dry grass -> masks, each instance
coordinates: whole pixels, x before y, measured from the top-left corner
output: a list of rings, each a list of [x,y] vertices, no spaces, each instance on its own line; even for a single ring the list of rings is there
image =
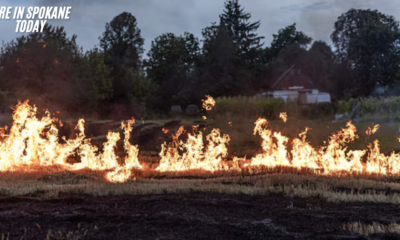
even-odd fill
[[[277,173],[242,176],[237,175],[199,179],[176,178],[170,179],[139,179],[122,184],[113,184],[104,180],[102,172],[65,172],[44,175],[32,174],[15,175],[11,174],[1,174],[0,179],[0,195],[7,196],[23,196],[45,198],[52,198],[57,197],[61,194],[103,196],[162,194],[176,194],[196,192],[209,193],[244,194],[253,195],[282,194],[288,197],[318,197],[333,202],[371,202],[400,204],[400,184],[395,179],[379,178],[370,177],[370,179],[358,177],[332,177],[312,175]]]
[[[353,223],[349,223],[343,226],[343,229],[358,233],[359,234],[365,236],[382,233],[391,233],[400,234],[400,224],[395,223],[391,223],[388,225],[381,224],[376,222],[374,222],[371,224],[367,224],[359,222],[355,222]]]

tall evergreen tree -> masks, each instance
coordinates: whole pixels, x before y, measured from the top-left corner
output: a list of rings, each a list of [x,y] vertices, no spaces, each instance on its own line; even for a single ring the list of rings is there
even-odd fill
[[[199,70],[201,71],[201,88],[206,93],[215,96],[232,95],[244,93],[248,85],[245,80],[248,79],[247,70],[241,63],[241,59],[237,54],[233,38],[223,19],[221,17],[219,25],[214,24],[211,26],[204,29],[202,33],[204,40],[202,56],[202,59]]]
[[[260,42],[264,37],[258,36],[256,32],[260,26],[260,21],[250,23],[251,13],[246,13],[237,0],[227,0],[224,4],[225,8],[222,15],[220,16],[232,37],[233,42],[238,55],[247,63],[253,63],[257,61],[262,44]]]
[[[141,64],[141,58],[144,51],[143,44],[144,46],[144,40],[141,36],[141,32],[137,25],[136,18],[131,14],[127,12],[123,12],[112,19],[111,23],[106,23],[105,31],[100,39],[100,46],[103,50],[105,54],[105,63],[109,66],[113,68],[112,72],[113,80],[113,100],[117,102],[128,102],[134,98],[135,98],[135,91],[131,71],[139,71]]]

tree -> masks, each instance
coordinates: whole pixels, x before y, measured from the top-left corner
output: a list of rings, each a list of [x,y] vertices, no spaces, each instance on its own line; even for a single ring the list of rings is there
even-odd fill
[[[170,33],[163,34],[155,39],[152,43],[150,51],[148,53],[148,60],[145,61],[145,65],[148,76],[153,79],[156,83],[160,84],[168,80],[168,76],[174,73],[178,68],[182,68],[184,72],[189,73],[193,71],[199,54],[199,43],[197,38],[192,34],[185,32],[183,36],[175,36],[174,34]]]
[[[81,104],[85,105],[85,107],[93,109],[97,109],[100,105],[104,105],[106,101],[109,101],[112,97],[112,87],[111,68],[107,66],[104,62],[104,53],[95,47],[94,49],[87,51],[86,53],[82,58],[78,67],[80,75],[79,77],[81,84],[79,85],[78,92],[79,100]]]
[[[136,18],[131,14],[127,12],[123,12],[112,19],[112,22],[106,24],[105,31],[100,39],[100,46],[103,50],[105,54],[105,63],[109,66],[113,68],[112,72],[113,80],[113,100],[118,102],[119,101],[128,102],[132,100],[131,98],[134,94],[134,92],[128,92],[132,90],[132,80],[127,73],[131,71],[129,68],[136,70],[140,70],[141,61],[141,57],[144,51],[143,47],[144,43],[144,40],[141,36],[141,31],[137,26]]]
[[[17,39],[2,45],[1,52],[0,65],[4,66],[0,79],[0,88],[9,90],[18,99],[32,99],[35,103],[43,102],[51,103],[51,106],[56,106],[66,108],[72,108],[78,106],[78,104],[75,92],[78,84],[78,75],[74,68],[82,55],[82,50],[76,43],[76,34],[69,38],[67,37],[63,27],[53,27],[50,25],[45,25],[43,32],[37,33],[32,33],[26,36],[18,37]]]
[[[259,41],[265,37],[258,36],[256,32],[260,26],[260,21],[250,23],[251,14],[244,12],[244,8],[241,8],[238,0],[226,0],[224,4],[225,8],[222,15],[220,16],[221,20],[228,29],[228,33],[232,36],[232,40],[234,44],[238,56],[242,58],[246,63],[253,63],[258,60],[259,52],[262,45]]]
[[[353,96],[366,96],[370,94],[378,84],[381,86],[389,85],[396,81],[400,69],[399,23],[391,16],[383,14],[375,10],[360,10],[352,9],[341,15],[335,23],[335,28],[331,38],[336,48],[337,62],[347,69],[345,73],[353,77],[347,83],[347,88],[352,90],[348,92]]]
[[[302,67],[303,71],[307,74],[318,87],[319,89],[331,92],[336,88],[334,82],[332,82],[332,77],[334,65],[334,60],[335,56],[330,46],[326,43],[322,41],[315,41],[312,45],[310,49],[302,60]]]
[[[241,59],[237,54],[233,38],[226,26],[222,18],[219,25],[214,24],[202,30],[203,38],[203,44],[201,64],[199,65],[200,85],[199,89],[201,89],[203,94],[210,94],[216,97],[225,95],[227,96],[245,93],[249,84],[245,82],[249,78],[247,69],[242,66]]]
[[[192,34],[185,32],[183,36],[177,36],[171,33],[163,34],[152,41],[151,48],[148,54],[148,58],[144,63],[148,77],[152,79],[159,87],[155,93],[153,99],[158,101],[158,106],[166,110],[173,104],[185,104],[189,102],[188,96],[191,94],[184,94],[187,96],[182,96],[182,93],[186,92],[187,88],[188,87],[192,89],[194,88],[191,86],[195,68],[198,62],[199,52],[199,43],[197,38]],[[153,106],[157,105],[155,102]]]
[[[307,36],[302,32],[296,31],[296,23],[293,24],[283,29],[279,29],[278,34],[273,34],[273,40],[270,48],[267,48],[265,54],[269,55],[270,58],[276,57],[279,55],[280,51],[293,44],[297,43],[300,47],[305,48],[312,42],[312,38]]]
[[[296,23],[279,30],[277,34],[273,34],[273,40],[270,47],[264,48],[260,54],[260,63],[262,63],[253,82],[255,89],[266,88],[270,87],[282,73],[293,65],[294,65],[298,68],[303,68],[307,54],[307,46],[311,43],[312,39],[302,32],[296,30]]]

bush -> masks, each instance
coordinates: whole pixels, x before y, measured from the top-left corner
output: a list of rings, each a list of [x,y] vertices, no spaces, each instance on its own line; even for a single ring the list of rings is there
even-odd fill
[[[348,113],[352,118],[357,117],[366,120],[389,119],[398,119],[400,116],[400,99],[399,95],[394,97],[380,98],[366,98],[342,100],[338,102],[338,113]]]
[[[336,110],[335,104],[331,103],[323,103],[315,105],[311,105],[304,107],[299,106],[296,102],[289,101],[287,102],[280,98],[251,97],[239,96],[241,97],[224,97],[216,99],[216,106],[213,112],[218,115],[226,115],[226,114],[238,116],[251,117],[264,117],[268,119],[279,119],[279,112],[286,112],[289,117],[315,118],[319,118],[334,114]]]
[[[301,115],[303,118],[314,119],[330,116],[334,115],[336,112],[336,107],[334,103],[320,103],[318,104],[312,105],[308,105],[302,108],[301,111]]]
[[[249,97],[242,96],[238,97],[233,98],[229,97],[216,98],[216,106],[214,112],[216,114],[223,114],[221,115],[229,114],[233,115],[265,117],[270,119],[279,117],[279,112],[284,109],[285,103],[283,99],[279,99],[258,97]]]

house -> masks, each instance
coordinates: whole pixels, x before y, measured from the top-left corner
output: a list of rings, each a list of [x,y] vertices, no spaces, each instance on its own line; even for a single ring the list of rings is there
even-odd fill
[[[261,95],[266,97],[281,98],[286,102],[288,101],[295,101],[302,105],[322,103],[331,102],[331,97],[329,93],[324,92],[320,92],[318,88],[307,75],[302,72],[301,69],[295,68],[294,65],[292,67],[283,72],[273,85],[271,86],[271,90],[266,92],[261,93]]]

